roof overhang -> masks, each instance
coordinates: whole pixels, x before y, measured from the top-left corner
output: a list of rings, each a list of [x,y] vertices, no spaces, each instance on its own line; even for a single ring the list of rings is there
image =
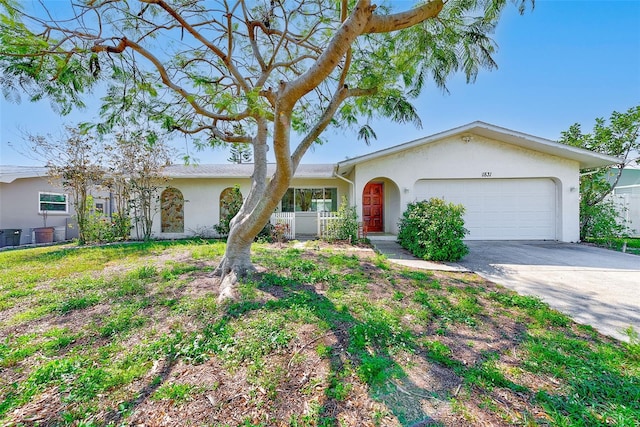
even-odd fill
[[[575,147],[538,137],[500,127],[479,121],[419,139],[361,156],[343,161],[337,163],[338,173],[345,174],[351,171],[357,164],[404,151],[416,147],[433,143],[455,136],[476,135],[510,144],[516,146],[563,158],[578,161],[580,169],[588,169],[616,164],[620,162],[618,158]]]
[[[11,183],[17,179],[36,178],[47,177],[47,167],[25,166],[10,166],[0,165],[0,183]]]
[[[255,165],[247,163],[245,164],[212,164],[190,165],[173,165],[165,168],[164,173],[167,177],[174,179],[222,179],[226,178],[247,179],[253,175]],[[332,178],[335,170],[335,164],[300,164],[297,169],[293,178],[300,179],[328,179]],[[276,169],[276,165],[271,163],[267,165],[267,175],[272,176]]]

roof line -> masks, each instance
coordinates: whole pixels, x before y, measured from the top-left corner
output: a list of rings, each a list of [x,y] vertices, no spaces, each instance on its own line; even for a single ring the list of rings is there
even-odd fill
[[[598,159],[601,163],[617,164],[621,160],[615,157],[568,145],[544,138],[516,131],[480,121],[475,121],[470,123],[451,129],[440,132],[424,137],[349,159],[338,162],[338,168],[349,168],[360,162],[374,159],[437,141],[459,134],[481,130],[500,134],[511,137],[515,139],[532,142],[548,149],[565,151],[580,156],[590,157],[594,159]]]

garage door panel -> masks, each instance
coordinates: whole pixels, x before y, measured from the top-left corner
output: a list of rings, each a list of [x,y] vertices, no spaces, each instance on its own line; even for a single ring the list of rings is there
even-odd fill
[[[472,179],[470,180],[421,180],[416,183],[415,192],[418,200],[427,200],[432,197],[440,197],[450,202],[465,205],[465,226],[470,232],[467,238],[476,240],[521,239],[556,239],[556,191],[554,182],[549,179]]]

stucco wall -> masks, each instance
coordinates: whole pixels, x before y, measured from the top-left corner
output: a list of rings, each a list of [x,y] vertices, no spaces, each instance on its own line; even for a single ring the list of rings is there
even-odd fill
[[[557,186],[557,239],[564,241],[579,241],[579,203],[578,178],[579,164],[574,161],[526,149],[498,141],[474,135],[466,142],[458,135],[443,140],[374,159],[358,163],[352,176],[357,188],[355,202],[361,216],[362,190],[368,181],[385,180],[392,181],[397,188],[397,196],[400,201],[400,214],[389,215],[389,206],[385,200],[385,231],[397,234],[397,221],[408,203],[415,200],[414,185],[420,179],[480,179],[489,172],[490,176],[483,179],[510,178],[529,178],[540,177],[553,179]]]
[[[31,244],[31,229],[44,226],[43,218],[39,212],[39,192],[65,193],[62,189],[51,184],[43,177],[18,179],[10,183],[0,183],[0,229],[22,229],[20,244]],[[69,213],[48,213],[46,220],[46,227],[66,227],[66,221],[74,215],[73,206],[69,203]]]
[[[181,238],[204,232],[213,233],[213,226],[219,223],[220,219],[219,205],[220,201],[220,195],[224,189],[238,185],[244,197],[249,193],[251,183],[249,179],[203,178],[182,178],[170,180],[166,186],[178,189],[182,192],[185,201],[184,206],[184,233],[161,233],[160,214],[158,210],[153,222],[153,237],[164,239]],[[347,183],[338,179],[294,179],[290,186],[300,188],[336,187],[338,191],[338,205],[343,194],[348,196],[350,190]],[[309,214],[304,214],[296,224],[296,233],[301,234],[316,234],[315,215],[312,221],[308,218]]]

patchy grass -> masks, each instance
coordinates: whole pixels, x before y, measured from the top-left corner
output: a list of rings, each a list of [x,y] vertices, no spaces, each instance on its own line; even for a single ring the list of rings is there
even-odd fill
[[[575,323],[536,298],[518,295],[471,274],[429,272],[395,267],[368,249],[310,243],[306,248],[283,245],[255,245],[254,261],[263,272],[239,284],[241,301],[223,306],[217,304],[217,281],[210,275],[224,251],[224,243],[202,241],[140,243],[78,249],[66,246],[0,252],[0,425],[72,425],[81,426],[164,425],[265,426],[421,425],[634,426],[640,418],[640,355],[637,332],[628,329],[629,343],[621,343]]]

